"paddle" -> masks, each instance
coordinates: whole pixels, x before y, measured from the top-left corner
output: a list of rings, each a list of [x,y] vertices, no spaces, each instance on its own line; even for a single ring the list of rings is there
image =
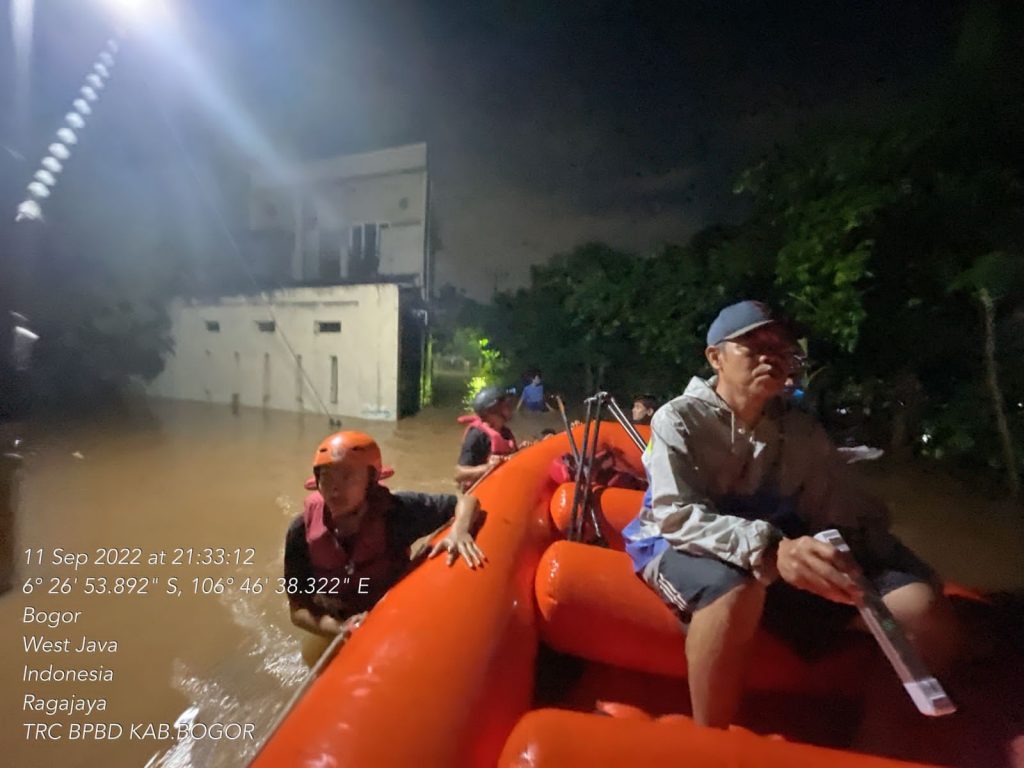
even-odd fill
[[[613,397],[609,397],[608,407],[613,416],[623,428],[643,455],[646,448],[643,439],[632,423],[626,416],[617,402]]]
[[[574,459],[578,464],[580,460],[580,453],[573,434],[571,425],[568,419],[564,404],[559,394],[555,397],[567,436],[572,454]]]
[[[865,623],[903,683],[905,689],[915,705],[922,714],[935,717],[954,713],[957,709],[937,679],[930,672],[895,620],[880,596],[862,575],[857,581],[863,597],[856,605]],[[815,538],[832,545],[843,554],[850,555],[851,550],[838,530],[830,529],[816,534]]]

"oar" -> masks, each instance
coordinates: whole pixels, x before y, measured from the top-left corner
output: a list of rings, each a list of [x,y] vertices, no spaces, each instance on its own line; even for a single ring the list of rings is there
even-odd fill
[[[594,415],[594,428],[592,442],[583,448],[587,453],[586,470],[585,468],[586,483],[581,504],[581,513],[589,510],[595,530],[595,534],[598,538],[602,537],[596,513],[592,503],[593,485],[593,466],[599,446],[599,435],[601,424],[601,414],[602,408],[606,401],[607,393],[599,392],[594,397],[596,404]],[[577,530],[577,539],[582,541],[583,526],[582,513],[579,517],[579,526]]]
[[[617,403],[614,397],[609,397],[609,409],[614,417],[620,424],[642,453],[646,450],[646,446],[642,438],[638,432]]]
[[[582,521],[581,517],[583,494],[583,485],[585,481],[589,485],[589,478],[584,465],[589,455],[587,452],[589,448],[592,412],[594,402],[591,397],[586,400],[586,412],[583,431],[583,449],[577,464],[571,509],[569,533],[567,538],[571,541],[575,541],[580,538],[579,533],[582,529]]]
[[[894,618],[882,599],[867,580],[860,576],[857,583],[864,597],[855,604],[863,619],[900,679],[913,702],[921,713],[933,717],[951,714],[956,711],[956,707],[939,682],[931,673]],[[833,545],[838,550],[849,557],[851,550],[838,530],[830,529],[816,534],[815,538]]]
[[[570,446],[571,451],[575,461],[579,464],[580,458],[580,452],[575,440],[569,420],[562,400],[559,394],[555,397],[566,432]]]
[[[570,530],[567,538],[571,541],[582,541],[584,511],[589,510],[596,537],[601,540],[603,536],[596,512],[591,503],[592,495],[593,463],[598,449],[601,418],[601,411],[607,398],[607,392],[600,391],[585,401],[587,408],[583,436],[583,445],[577,467],[570,518]]]

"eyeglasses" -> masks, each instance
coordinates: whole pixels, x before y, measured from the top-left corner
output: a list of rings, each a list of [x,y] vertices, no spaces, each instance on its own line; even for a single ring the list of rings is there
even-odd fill
[[[792,374],[800,373],[806,368],[807,358],[797,346],[787,341],[771,339],[762,340],[736,341],[732,342],[742,350],[743,354],[748,357],[758,357],[763,356],[779,358],[783,362],[783,366]]]

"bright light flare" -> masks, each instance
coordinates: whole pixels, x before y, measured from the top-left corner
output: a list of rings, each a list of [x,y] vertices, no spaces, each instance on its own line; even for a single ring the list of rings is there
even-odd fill
[[[101,0],[102,4],[122,23],[145,24],[168,21],[170,17],[169,4],[163,0]]]

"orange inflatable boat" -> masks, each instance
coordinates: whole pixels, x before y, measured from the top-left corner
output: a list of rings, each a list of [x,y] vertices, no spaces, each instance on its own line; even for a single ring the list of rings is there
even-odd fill
[[[689,720],[683,633],[672,613],[634,576],[617,532],[638,512],[641,493],[607,488],[596,493],[596,507],[611,548],[568,542],[561,536],[573,486],[556,486],[548,471],[552,461],[569,449],[564,433],[522,451],[482,482],[476,492],[487,515],[477,539],[489,562],[475,573],[460,563],[449,569],[440,559],[427,561],[394,587],[290,710],[251,764],[259,768],[514,767],[683,765],[698,768],[875,768],[916,764],[851,752],[848,746],[859,717],[865,660],[879,652],[868,635],[853,634],[829,657],[810,665],[768,635],[761,636],[744,704],[756,717],[726,732],[703,728]],[[618,424],[603,423],[601,444],[621,449],[639,467],[639,453]],[[894,674],[891,696],[904,696]]]

